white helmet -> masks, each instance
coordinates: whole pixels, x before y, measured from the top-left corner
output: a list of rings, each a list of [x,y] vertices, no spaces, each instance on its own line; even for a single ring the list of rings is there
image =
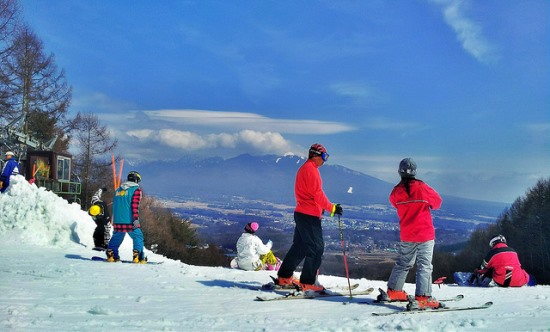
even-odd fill
[[[504,236],[499,234],[499,235],[494,236],[490,241],[489,244],[492,249],[496,244],[501,243],[506,243],[506,240]]]

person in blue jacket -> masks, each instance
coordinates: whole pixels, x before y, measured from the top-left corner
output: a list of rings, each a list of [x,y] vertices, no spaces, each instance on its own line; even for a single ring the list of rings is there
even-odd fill
[[[0,178],[0,191],[2,194],[6,190],[10,183],[10,176],[19,174],[19,167],[20,169],[19,163],[15,160],[13,152],[9,151],[5,153],[6,161],[1,173]]]
[[[108,262],[115,262],[120,260],[119,252],[119,248],[123,241],[126,233],[133,239],[133,263],[147,263],[147,259],[144,255],[143,251],[144,245],[144,239],[139,218],[139,206],[142,196],[142,192],[139,184],[141,181],[141,175],[135,171],[131,171],[127,176],[127,181],[121,184],[119,188],[115,190],[113,201],[113,227],[114,231],[108,246],[106,253]]]

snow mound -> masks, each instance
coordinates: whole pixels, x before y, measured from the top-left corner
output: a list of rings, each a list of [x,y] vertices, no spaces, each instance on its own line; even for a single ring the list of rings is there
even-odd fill
[[[95,224],[91,217],[75,203],[69,204],[66,200],[43,188],[39,188],[34,184],[29,184],[22,175],[11,177],[10,185],[4,194],[0,194],[0,236],[12,232],[26,242],[39,245],[47,245],[57,247],[65,247],[72,243],[93,247],[93,240],[92,235],[95,228]]]

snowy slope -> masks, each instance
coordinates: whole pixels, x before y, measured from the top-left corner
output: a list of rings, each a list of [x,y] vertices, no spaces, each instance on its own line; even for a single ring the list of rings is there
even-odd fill
[[[18,177],[6,194],[0,196],[0,331],[7,331],[303,331],[384,331],[404,330],[427,331],[541,331],[550,329],[550,286],[542,286],[514,289],[492,288],[483,289],[465,288],[448,285],[434,288],[434,296],[441,298],[463,293],[466,299],[454,305],[470,305],[493,301],[493,307],[485,310],[381,317],[374,317],[370,313],[392,311],[387,307],[364,304],[341,305],[350,298],[334,298],[271,302],[254,302],[255,295],[267,293],[243,288],[239,286],[260,285],[270,280],[268,271],[249,272],[220,267],[198,267],[188,265],[147,252],[150,261],[164,263],[159,265],[145,265],[95,262],[89,259],[98,252],[91,251],[94,223],[85,212],[50,193],[39,189]],[[326,286],[346,284],[346,278],[321,275],[319,280]],[[371,287],[385,287],[385,281],[351,280],[360,284],[360,289]],[[131,257],[130,241],[126,240],[121,250],[123,260]],[[375,298],[373,295],[352,298],[351,302]],[[414,285],[406,284],[405,291],[414,292]]]

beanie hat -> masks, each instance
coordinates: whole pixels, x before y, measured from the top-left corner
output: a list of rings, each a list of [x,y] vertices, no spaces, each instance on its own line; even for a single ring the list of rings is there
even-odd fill
[[[258,230],[259,226],[260,225],[256,222],[252,222],[247,224],[244,229],[247,233],[253,234]]]

